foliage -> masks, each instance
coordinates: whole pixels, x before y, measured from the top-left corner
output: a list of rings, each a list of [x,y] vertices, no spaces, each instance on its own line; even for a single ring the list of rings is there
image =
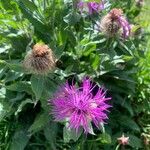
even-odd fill
[[[94,150],[98,149],[111,150],[116,148],[117,144],[117,139],[123,133],[131,139],[125,149],[148,149],[149,145],[146,145],[145,140],[149,137],[150,127],[150,122],[149,118],[150,112],[150,88],[149,67],[150,57],[149,53],[150,43],[147,42],[149,31],[148,29],[143,33],[132,36],[127,39],[109,38],[103,35],[97,28],[102,17],[115,7],[122,8],[128,19],[131,24],[136,24],[136,29],[140,26],[146,29],[148,23],[147,19],[140,20],[140,14],[143,9],[136,7],[134,0],[123,0],[117,1],[111,0],[107,0],[107,5],[105,10],[91,16],[87,14],[81,14],[76,7],[76,1],[68,0],[13,0],[5,0],[0,2],[0,66],[0,149],[11,150],[54,149],[73,149],[78,150],[83,149]],[[109,119],[100,132],[94,128],[95,135],[84,135],[83,133],[78,137],[71,131],[66,130],[64,124],[54,122],[53,118],[49,113],[51,108],[47,104],[47,100],[52,98],[53,94],[57,89],[61,85],[67,80],[71,81],[74,80],[80,82],[84,76],[88,76],[99,85],[104,86],[108,89],[108,95],[112,97],[111,105],[113,106],[110,110]],[[54,52],[57,59],[57,67],[55,71],[50,73],[46,76],[28,74],[22,66],[22,62],[27,52],[32,49],[32,46],[38,42],[42,42],[48,45]],[[145,7],[144,9],[150,9]]]

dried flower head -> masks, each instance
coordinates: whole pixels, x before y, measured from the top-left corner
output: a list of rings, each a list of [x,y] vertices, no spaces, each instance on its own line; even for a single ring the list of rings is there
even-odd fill
[[[111,10],[107,15],[102,18],[100,25],[101,31],[108,36],[111,37],[118,35],[122,35],[123,38],[127,38],[129,36],[130,32],[130,26],[128,22],[123,15],[123,11],[120,9],[115,8]]]
[[[100,11],[104,9],[104,4],[103,0],[98,3],[99,2],[86,2],[80,1],[77,5],[77,6],[81,13],[82,12],[84,11],[89,13],[90,15],[96,12],[98,13]]]
[[[144,4],[144,0],[136,0],[136,6],[138,7],[142,7]]]
[[[119,138],[117,139],[119,143],[119,144],[124,145],[128,145],[129,141],[129,137],[125,137],[124,134]]]
[[[32,73],[39,74],[47,74],[50,70],[54,69],[55,65],[55,59],[52,51],[47,45],[41,44],[36,44],[35,46],[34,44],[32,51],[28,52],[26,56],[25,57],[23,64],[26,70],[27,70]]]
[[[51,100],[49,100],[49,103],[52,104],[52,113],[55,119],[55,121],[62,121],[66,120],[69,124],[69,128],[73,129],[77,132],[78,132],[80,127],[84,129],[85,133],[89,133],[93,134],[92,125],[91,127],[91,122],[93,122],[98,129],[100,124],[100,123],[104,123],[104,120],[108,118],[107,115],[108,108],[112,106],[107,104],[107,101],[111,99],[110,97],[108,98],[105,97],[106,93],[102,88],[98,88],[97,92],[93,95],[93,90],[96,85],[94,87],[92,84],[90,80],[90,79],[85,78],[82,83],[82,86],[78,87],[74,85],[70,85],[67,83],[56,93],[54,98]]]

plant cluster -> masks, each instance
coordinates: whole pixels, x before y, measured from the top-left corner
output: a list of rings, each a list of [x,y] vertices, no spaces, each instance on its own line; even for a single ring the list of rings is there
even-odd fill
[[[98,150],[113,150],[117,149],[138,150],[149,150],[150,144],[150,88],[149,67],[150,56],[147,47],[150,47],[148,40],[149,29],[146,30],[148,20],[140,19],[141,15],[144,11],[144,1],[138,0],[2,0],[0,3],[0,94],[0,149],[3,150]]]

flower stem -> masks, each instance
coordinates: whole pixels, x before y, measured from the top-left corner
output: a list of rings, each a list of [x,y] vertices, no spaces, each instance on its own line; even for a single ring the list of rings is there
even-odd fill
[[[120,144],[118,144],[116,148],[115,149],[115,150],[119,150]]]

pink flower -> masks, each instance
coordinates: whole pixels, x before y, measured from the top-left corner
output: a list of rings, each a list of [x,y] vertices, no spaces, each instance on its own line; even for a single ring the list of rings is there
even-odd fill
[[[123,33],[122,31],[122,36],[123,38],[127,38],[130,34],[131,28],[128,22],[125,18],[120,16],[119,18],[118,16],[118,20],[120,24],[120,26],[122,27]]]
[[[129,137],[125,137],[124,134],[119,138],[117,139],[119,143],[119,144],[123,145],[127,145],[129,141]]]
[[[52,113],[55,119],[55,121],[62,121],[66,120],[69,124],[69,128],[74,129],[78,132],[80,127],[82,127],[83,128],[85,133],[93,133],[91,127],[91,122],[93,122],[98,129],[100,125],[100,123],[104,123],[104,120],[108,118],[106,113],[111,106],[106,103],[107,101],[111,99],[112,98],[107,98],[105,97],[106,93],[102,88],[98,88],[97,92],[93,95],[93,89],[98,85],[93,86],[93,85],[90,80],[91,79],[84,79],[82,85],[83,86],[77,87],[74,85],[70,85],[67,83],[55,94],[55,98],[51,100],[49,100],[50,104],[52,104]]]
[[[98,2],[100,3],[96,2],[86,2],[80,1],[77,5],[77,6],[82,13],[85,8],[86,12],[87,10],[90,15],[96,12],[98,12],[104,9],[104,2],[102,1]]]

